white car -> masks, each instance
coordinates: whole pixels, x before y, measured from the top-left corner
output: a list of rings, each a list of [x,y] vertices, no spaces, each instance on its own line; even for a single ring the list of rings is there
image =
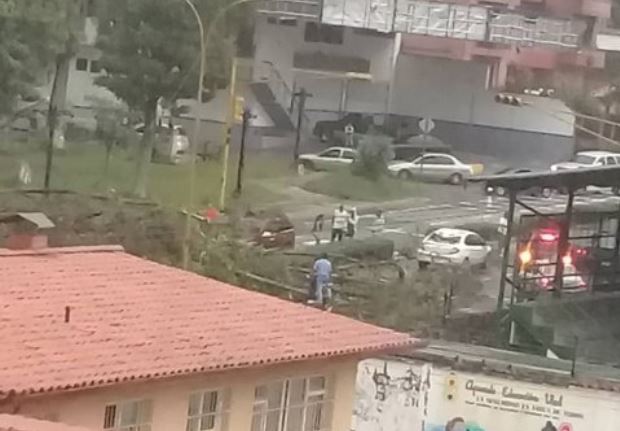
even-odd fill
[[[391,174],[401,179],[406,180],[417,179],[417,180],[437,182],[448,182],[455,185],[460,184],[467,178],[482,172],[482,165],[473,165],[464,163],[454,156],[449,154],[437,153],[427,153],[409,162],[405,161],[398,161],[391,163],[388,167]]]
[[[303,154],[299,156],[298,163],[299,172],[302,173],[306,170],[327,171],[334,171],[351,165],[357,156],[357,151],[351,148],[345,147],[331,147],[317,154]]]
[[[426,268],[430,263],[460,265],[474,265],[485,266],[489,255],[492,249],[480,235],[474,232],[461,229],[445,228],[441,228],[432,232],[423,239],[421,247],[417,250],[417,258],[420,269]]]
[[[156,137],[153,149],[153,161],[157,162],[177,164],[190,160],[190,142],[184,128],[179,125],[166,125],[162,126],[156,126],[155,131]],[[143,136],[146,126],[142,123],[135,126],[134,129],[139,136]]]
[[[576,154],[571,161],[563,162],[552,165],[550,168],[553,171],[570,170],[584,168],[589,168],[603,166],[611,166],[620,165],[620,154],[606,151],[584,151],[576,153]]]

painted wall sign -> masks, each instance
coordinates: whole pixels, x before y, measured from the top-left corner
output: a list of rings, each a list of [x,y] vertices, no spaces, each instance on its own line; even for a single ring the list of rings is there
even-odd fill
[[[616,431],[620,418],[620,394],[576,388],[564,388],[491,377],[485,375],[456,372],[409,360],[369,360],[361,363],[358,374],[357,397],[353,420],[353,430],[358,431],[589,431],[593,429],[600,431]]]

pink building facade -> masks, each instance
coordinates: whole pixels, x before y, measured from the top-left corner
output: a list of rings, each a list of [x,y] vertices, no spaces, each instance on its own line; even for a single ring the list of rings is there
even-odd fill
[[[514,83],[515,69],[531,69],[540,76],[551,78],[558,72],[570,75],[574,78],[583,79],[590,71],[603,69],[605,62],[605,52],[597,48],[595,43],[597,34],[605,28],[611,15],[611,0],[499,0],[491,2],[476,0],[453,0],[448,3],[456,7],[469,6],[476,7],[494,5],[491,13],[499,13],[514,12],[513,18],[520,16],[524,19],[503,19],[504,23],[493,24],[499,17],[491,18],[486,41],[459,39],[429,34],[403,34],[402,54],[432,56],[464,61],[476,61],[489,64],[491,73],[489,85],[493,88],[504,89]],[[548,35],[547,43],[536,43],[536,36],[530,37],[536,33],[543,38]],[[565,43],[567,38],[574,38],[574,43]]]

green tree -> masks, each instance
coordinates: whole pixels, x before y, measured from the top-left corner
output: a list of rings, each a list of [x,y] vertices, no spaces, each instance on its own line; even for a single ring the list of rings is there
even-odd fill
[[[195,18],[183,0],[108,0],[100,18],[98,46],[102,51],[101,64],[107,74],[97,79],[97,84],[107,88],[132,109],[141,112],[146,127],[140,145],[140,152],[137,161],[135,192],[138,196],[145,197],[147,193],[148,166],[151,160],[158,102],[162,101],[169,105],[181,97],[190,97],[194,94],[198,77],[199,34]],[[205,88],[225,87],[230,54],[227,50],[226,37],[234,31],[234,26],[221,26],[227,31],[213,32],[215,39],[211,40],[207,52],[207,72],[205,78]],[[217,9],[229,2],[224,0],[210,1],[195,2],[202,18],[213,17]]]
[[[53,63],[56,56],[63,48],[67,6],[75,0],[0,0],[0,127],[8,125],[15,115],[19,101],[36,101],[39,97],[36,87],[43,84],[46,72]]]
[[[352,166],[352,174],[364,177],[376,182],[387,173],[387,162],[393,158],[393,152],[391,148],[391,138],[386,136],[378,135],[372,131],[362,139],[358,148],[358,156]]]
[[[96,137],[105,146],[105,158],[102,183],[103,187],[107,189],[109,177],[109,168],[111,156],[113,151],[116,146],[127,146],[128,142],[137,134],[132,128],[128,126],[129,113],[125,107],[119,103],[114,103],[103,100],[95,100]]]

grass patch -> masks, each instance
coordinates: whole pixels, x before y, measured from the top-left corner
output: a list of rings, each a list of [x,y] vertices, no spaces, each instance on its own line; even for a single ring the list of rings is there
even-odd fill
[[[84,192],[106,192],[112,189],[122,195],[130,195],[133,189],[135,178],[135,165],[132,152],[119,149],[115,149],[110,160],[108,176],[104,179],[105,150],[103,145],[92,144],[69,144],[65,151],[55,151],[51,181],[53,189],[67,189]],[[270,155],[248,154],[246,158],[243,193],[239,201],[250,202],[254,205],[274,202],[282,198],[277,190],[263,185],[256,180],[275,178],[292,175],[289,158]],[[152,163],[149,169],[149,199],[169,208],[181,208],[186,206],[190,179],[189,164],[171,165]],[[28,188],[38,188],[43,187],[45,163],[45,152],[42,145],[31,144],[9,145],[0,145],[0,188],[15,188],[18,184],[17,179],[21,161],[29,162],[32,172],[32,183]],[[218,203],[221,180],[221,165],[219,161],[198,161],[196,171],[196,187],[195,204],[202,207]],[[237,158],[231,155],[228,172],[227,194],[231,198],[236,186]]]
[[[302,187],[308,191],[333,197],[338,199],[358,201],[365,201],[378,202],[408,198],[413,197],[417,195],[417,184],[389,177],[381,177],[378,181],[373,181],[359,176],[355,176],[348,172],[338,172],[324,175],[311,180],[305,183]]]

